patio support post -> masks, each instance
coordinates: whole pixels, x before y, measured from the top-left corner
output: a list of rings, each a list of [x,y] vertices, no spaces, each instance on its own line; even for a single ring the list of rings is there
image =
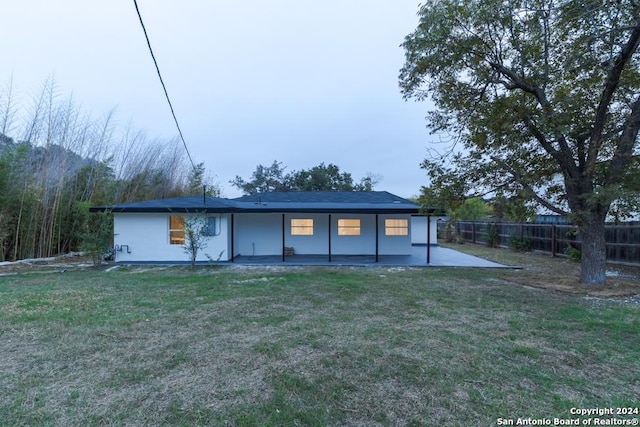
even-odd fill
[[[328,261],[330,262],[332,261],[331,244],[331,214],[329,214],[328,217]]]
[[[231,213],[231,255],[231,262],[234,262],[235,253],[234,244],[235,237],[234,232],[234,215],[235,214]]]
[[[283,212],[282,217],[282,262],[285,262],[285,215]]]
[[[427,214],[427,264],[430,264],[430,256],[431,236],[431,221],[430,223],[431,216]]]
[[[379,262],[379,225],[378,221],[379,219],[378,214],[376,214],[375,217],[375,263]]]

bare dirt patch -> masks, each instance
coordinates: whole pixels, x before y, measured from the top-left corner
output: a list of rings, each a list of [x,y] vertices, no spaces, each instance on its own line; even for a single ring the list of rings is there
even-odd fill
[[[607,283],[603,285],[588,285],[580,283],[579,278],[580,271],[578,263],[564,259],[551,257],[545,254],[535,253],[526,254],[528,264],[520,271],[511,271],[502,275],[503,279],[518,284],[554,291],[603,298],[616,298],[640,295],[640,269],[628,267],[610,266],[607,272]]]
[[[549,273],[546,274],[523,272],[521,273],[510,273],[502,275],[503,279],[512,283],[554,291],[603,298],[616,298],[640,295],[640,284],[638,279],[626,278],[608,278],[606,285],[597,285],[599,286],[581,284],[577,277]]]
[[[579,281],[580,267],[579,263],[563,257],[553,257],[549,254],[537,252],[516,252],[509,249],[493,248],[468,243],[466,244],[442,244],[452,249],[467,253],[505,265],[517,267],[519,269],[507,270],[499,276],[504,280],[511,283],[558,292],[602,298],[613,298],[630,297],[640,295],[640,267],[616,265],[612,264],[607,267],[607,285],[598,286],[581,284]]]
[[[0,262],[0,276],[14,275],[21,272],[53,272],[57,271],[61,272],[70,269],[82,269],[95,266],[90,258],[78,253],[70,253],[54,257],[38,258],[25,259],[16,261],[6,261]]]

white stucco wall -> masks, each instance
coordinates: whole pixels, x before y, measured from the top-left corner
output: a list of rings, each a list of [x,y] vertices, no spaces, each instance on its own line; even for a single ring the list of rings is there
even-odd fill
[[[296,254],[328,254],[328,214],[285,214],[285,246],[294,248]],[[291,219],[295,218],[306,219],[313,219],[313,235],[291,235]]]
[[[235,241],[234,248],[235,256],[249,256],[274,255],[282,253],[282,214],[277,214],[266,213],[262,214],[234,214],[234,227]]]
[[[427,244],[427,216],[411,216],[411,242],[414,244]],[[435,216],[431,216],[430,243],[432,245],[437,245],[437,221],[438,217]]]
[[[115,253],[117,262],[144,262],[148,261],[171,262],[188,262],[189,258],[181,245],[170,245],[169,240],[169,213],[114,213],[114,244],[121,249]],[[244,214],[234,214],[233,226],[235,238],[233,245],[234,256],[243,256],[280,255],[282,251],[282,223],[283,215],[279,213],[256,213]],[[375,255],[376,227],[375,220],[376,216],[372,214],[331,214],[331,253],[337,255]],[[284,214],[285,246],[294,248],[296,254],[327,254],[329,241],[329,214]],[[380,215],[378,217],[378,251],[380,255],[402,255],[411,253],[414,220],[409,221],[409,236],[385,236],[385,218],[409,218],[409,215]],[[231,214],[218,215],[220,235],[209,237],[205,240],[206,247],[198,254],[197,261],[207,261],[207,253],[215,260],[222,251],[221,261],[229,261],[231,253]],[[291,235],[291,218],[312,218],[314,225],[313,235],[307,236]],[[338,235],[338,220],[356,218],[361,220],[361,235]]]
[[[412,223],[410,219],[408,223],[409,229],[407,236],[397,236],[393,235],[389,236],[385,236],[385,219],[408,219],[408,215],[379,215],[379,255],[407,255],[411,253],[411,247],[412,243],[411,239],[412,233]]]
[[[189,262],[189,256],[185,253],[182,245],[170,245],[169,240],[169,214],[163,213],[114,213],[114,246],[121,248],[115,252],[116,262],[138,261]],[[220,252],[224,251],[221,260],[225,261],[229,259],[230,252],[228,243],[229,229],[228,215],[220,215],[219,235],[206,238],[205,242],[206,247],[201,250],[197,257],[197,261],[208,261],[206,254],[210,255],[213,259],[217,259]]]
[[[234,250],[236,256],[281,255],[283,242],[283,217],[282,213],[258,214],[234,214],[234,231],[235,237]],[[353,214],[331,214],[331,253],[337,255],[375,255],[375,215]],[[284,246],[293,247],[296,254],[328,254],[329,236],[329,214],[308,214],[304,213],[294,214],[289,213],[284,215]],[[386,236],[384,219],[389,218],[409,218],[408,215],[379,215],[378,224],[378,250],[380,255],[399,255],[411,253],[411,232],[406,236]],[[343,219],[361,219],[361,235],[338,235],[338,220]],[[313,219],[313,235],[291,235],[291,219]]]
[[[332,254],[341,255],[371,255],[375,254],[375,215],[341,214],[333,214],[331,228],[332,236]],[[361,235],[338,235],[338,221],[341,219],[360,219]]]

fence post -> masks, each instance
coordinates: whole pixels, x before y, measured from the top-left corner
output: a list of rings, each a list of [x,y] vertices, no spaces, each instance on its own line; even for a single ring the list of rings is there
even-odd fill
[[[475,244],[476,242],[476,235],[475,222],[473,222],[471,223],[472,229],[472,243]]]
[[[552,257],[556,257],[557,237],[557,232],[556,225],[552,223],[551,228],[551,247]]]

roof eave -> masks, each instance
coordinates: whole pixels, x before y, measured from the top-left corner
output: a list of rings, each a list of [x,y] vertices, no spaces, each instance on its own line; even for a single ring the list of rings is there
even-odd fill
[[[238,209],[232,212],[239,213],[320,213],[328,214],[333,213],[344,213],[379,214],[415,214],[419,213],[419,209],[405,208],[397,208],[393,209],[385,208],[378,209],[364,208],[318,208],[314,209],[304,208],[290,208],[286,209],[278,208],[262,208],[260,209]]]
[[[315,209],[303,208],[291,208],[287,209],[277,208],[260,208],[256,209],[246,208],[176,208],[144,207],[107,207],[96,207],[90,208],[90,212],[103,212],[108,211],[114,213],[323,213],[327,214],[334,213],[375,214],[418,214],[419,210],[415,208],[351,208],[319,208]]]
[[[226,213],[232,211],[228,208],[212,207],[193,207],[189,208],[181,207],[175,207],[171,208],[167,207],[128,207],[106,206],[101,207],[94,207],[90,208],[90,212],[104,212],[106,211],[114,213]]]

